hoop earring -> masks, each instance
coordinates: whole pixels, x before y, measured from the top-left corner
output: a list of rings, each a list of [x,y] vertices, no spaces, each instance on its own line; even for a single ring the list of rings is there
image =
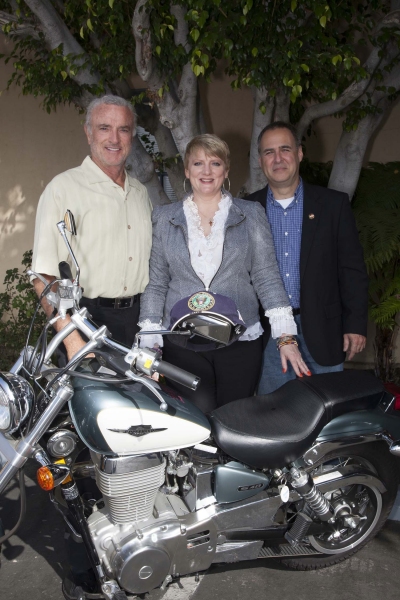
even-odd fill
[[[226,191],[230,192],[231,185],[230,182],[229,177],[224,178],[228,181],[228,185],[229,185],[228,189]],[[226,189],[224,185],[223,187],[225,189]],[[225,179],[224,182],[225,184]]]
[[[183,188],[186,195],[187,194],[189,193],[186,189],[186,182],[187,178],[185,177],[183,184]]]

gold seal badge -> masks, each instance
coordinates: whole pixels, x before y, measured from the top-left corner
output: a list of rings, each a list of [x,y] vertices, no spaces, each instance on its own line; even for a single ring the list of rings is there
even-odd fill
[[[206,292],[197,292],[190,297],[188,301],[188,305],[191,310],[197,312],[210,310],[215,304],[215,299],[210,293]]]

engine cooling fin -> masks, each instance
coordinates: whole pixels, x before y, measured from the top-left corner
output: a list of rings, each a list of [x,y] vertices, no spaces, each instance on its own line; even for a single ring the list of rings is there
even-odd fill
[[[321,553],[312,548],[305,545],[297,544],[299,545],[282,544],[282,545],[271,547],[262,547],[259,553],[258,558],[284,557],[292,556],[311,555],[321,554]]]
[[[95,470],[96,482],[102,494],[113,524],[122,524],[141,521],[147,519],[152,515],[156,496],[159,488],[165,482],[165,474],[166,464],[164,460],[158,465],[143,470],[139,470],[120,474],[109,474],[101,471],[96,464]]]

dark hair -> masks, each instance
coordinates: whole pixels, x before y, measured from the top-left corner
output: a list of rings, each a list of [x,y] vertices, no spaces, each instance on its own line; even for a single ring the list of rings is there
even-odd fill
[[[297,149],[301,144],[301,143],[297,136],[297,132],[295,128],[292,124],[282,121],[276,121],[264,127],[261,131],[258,137],[258,151],[260,154],[260,146],[263,135],[268,131],[272,131],[278,129],[287,129],[292,135],[294,139]]]

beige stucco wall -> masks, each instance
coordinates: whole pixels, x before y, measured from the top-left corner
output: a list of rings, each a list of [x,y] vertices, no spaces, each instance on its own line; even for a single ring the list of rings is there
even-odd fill
[[[0,290],[6,269],[20,265],[23,252],[32,247],[36,206],[41,193],[47,183],[57,174],[80,163],[86,155],[88,148],[82,125],[82,118],[73,107],[59,107],[56,112],[49,115],[40,107],[41,100],[22,95],[20,89],[14,87],[9,91],[5,91],[7,81],[12,71],[12,66],[0,61],[0,130],[2,134],[2,142],[0,152]],[[252,124],[253,101],[249,90],[232,91],[222,69],[213,78],[211,85],[201,84],[201,94],[204,101],[205,119],[209,130],[215,133],[227,141],[231,150],[231,170],[230,177],[234,194],[240,189],[247,177],[249,148]],[[396,104],[381,129],[371,142],[367,155],[368,160],[386,162],[400,159],[400,104]],[[341,132],[341,121],[333,118],[323,119],[315,125],[315,132],[307,143],[307,156],[312,160],[326,161],[333,159],[335,148]],[[372,358],[372,333],[369,337],[368,352],[358,356],[360,360],[370,362]],[[0,32],[0,53],[9,51],[8,43]]]
[[[49,115],[40,107],[40,99],[22,95],[19,87],[5,92],[7,81],[12,71],[12,66],[0,61],[0,128],[2,142],[0,152],[0,283],[2,283],[6,269],[20,265],[22,254],[25,250],[32,248],[35,212],[38,200],[46,184],[58,173],[80,163],[87,154],[87,144],[81,124],[82,117],[71,107],[60,107],[57,112]],[[3,37],[0,33],[0,53],[7,53],[9,48]]]

